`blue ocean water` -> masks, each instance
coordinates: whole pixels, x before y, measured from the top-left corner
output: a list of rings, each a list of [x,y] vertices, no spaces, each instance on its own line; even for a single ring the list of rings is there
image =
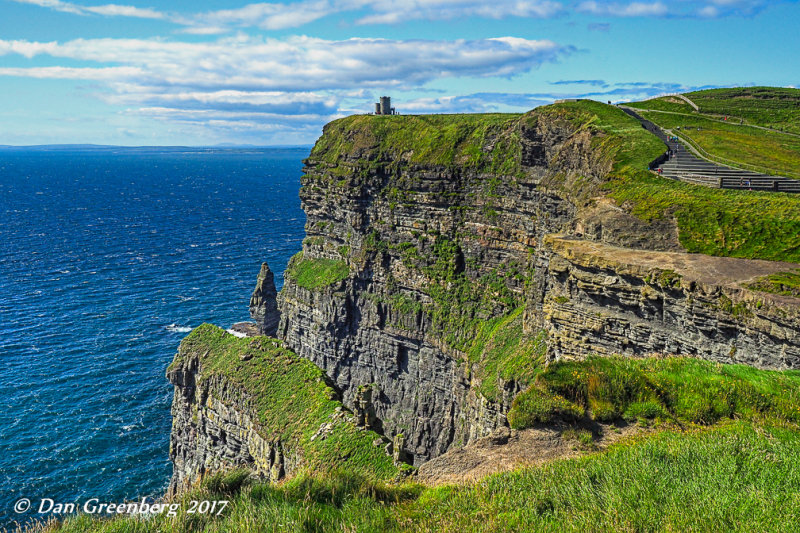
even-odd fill
[[[180,341],[189,329],[207,321],[225,327],[248,318],[248,302],[262,260],[269,261],[279,287],[287,260],[300,248],[305,220],[298,197],[303,160],[309,149],[75,149],[56,150],[0,149],[0,467],[0,528],[32,514],[16,515],[11,508],[20,497],[80,503],[93,496],[109,502],[163,493],[172,472],[168,458],[172,388],[163,375]]]

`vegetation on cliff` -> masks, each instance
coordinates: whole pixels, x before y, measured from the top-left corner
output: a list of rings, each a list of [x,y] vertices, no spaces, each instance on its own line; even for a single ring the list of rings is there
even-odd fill
[[[381,440],[376,433],[358,428],[347,420],[336,421],[331,417],[342,405],[322,370],[312,363],[299,357],[284,347],[281,341],[267,337],[238,338],[213,325],[203,323],[185,338],[168,372],[182,368],[191,358],[199,361],[198,383],[223,376],[227,387],[241,392],[244,405],[248,405],[255,414],[259,432],[267,440],[280,439],[286,448],[292,449],[302,457],[303,467],[311,471],[341,469],[376,479],[394,478],[399,471],[382,447],[373,443]],[[319,434],[321,426],[330,423],[330,427],[324,435]]]
[[[642,220],[650,221],[673,216],[677,223],[680,243],[687,251],[711,255],[784,261],[800,261],[800,196],[796,195],[713,189],[663,178],[646,171],[647,165],[664,151],[663,144],[618,109],[597,102],[567,102],[553,107],[568,112],[572,109],[593,114],[592,119],[581,119],[585,127],[600,128],[609,138],[600,135],[594,141],[596,148],[611,153],[615,164],[601,189],[621,206]],[[628,124],[630,129],[620,128],[620,124]]]
[[[583,100],[541,107],[523,115],[448,115],[384,117],[354,116],[329,123],[310,156],[327,164],[332,175],[346,175],[352,180],[362,170],[381,168],[390,175],[396,176],[399,168],[412,164],[468,169],[494,176],[504,182],[512,181],[520,174],[523,149],[522,130],[536,128],[539,121],[568,126],[573,136],[585,133],[591,136],[591,149],[597,162],[608,161],[612,168],[600,184],[584,181],[564,186],[563,193],[579,204],[591,202],[598,196],[608,195],[627,211],[647,222],[671,217],[677,222],[680,243],[687,251],[712,255],[784,261],[800,261],[800,195],[712,189],[659,177],[646,170],[650,162],[663,153],[665,147],[657,138],[642,128],[637,121],[615,107],[592,101]],[[489,198],[494,181],[486,180]],[[386,189],[394,188],[403,189],[390,181]],[[796,165],[797,156],[785,160]],[[550,185],[558,188],[558,181],[550,179]]]
[[[366,155],[365,160],[374,163],[404,162],[447,167],[470,167],[500,175],[512,174],[518,166],[519,139],[511,131],[520,117],[515,114],[490,114],[470,115],[460,114],[456,115],[410,115],[386,117],[363,115],[352,116],[329,123],[324,128],[323,135],[316,143],[311,153],[311,158],[318,158],[334,166],[347,162],[356,163],[352,158]]]
[[[762,292],[777,294],[785,296],[792,296],[800,298],[800,270],[793,270],[795,271],[783,272],[767,276],[759,279],[749,285],[748,288]]]
[[[291,260],[286,270],[285,275],[296,282],[298,286],[312,290],[331,285],[346,278],[349,274],[349,268],[346,262],[340,259],[316,258],[305,259],[303,252],[299,252]]]
[[[800,89],[761,88],[722,89],[690,93],[686,95],[699,107],[699,111],[694,110],[688,103],[675,97],[666,97],[629,104],[641,110],[640,114],[666,130],[672,131],[697,148],[703,150],[708,157],[721,163],[769,174],[800,178],[800,129],[797,125],[800,118]]]

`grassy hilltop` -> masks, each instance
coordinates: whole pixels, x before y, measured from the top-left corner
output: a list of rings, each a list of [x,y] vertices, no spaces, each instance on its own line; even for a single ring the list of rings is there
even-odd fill
[[[320,424],[339,406],[321,371],[272,340],[261,338],[255,358],[241,357],[254,350],[251,339],[237,340],[208,325],[202,326],[183,341],[182,354],[204,354],[200,380],[223,376],[250,393],[264,429],[299,444],[311,466],[296,477],[276,485],[263,484],[241,470],[212,476],[176,500],[184,504],[178,516],[151,519],[75,517],[46,526],[48,531],[158,532],[353,531],[376,532],[435,531],[794,531],[800,516],[800,371],[775,372],[684,358],[635,359],[615,357],[543,364],[540,344],[547,340],[523,336],[520,306],[508,316],[474,325],[474,336],[454,341],[470,360],[484,357],[486,374],[515,378],[531,386],[516,397],[508,417],[513,428],[524,431],[547,424],[559,428],[580,455],[497,474],[463,485],[429,486],[395,477],[398,468],[371,443],[374,436],[343,425],[340,438],[321,443],[310,441]],[[588,100],[547,106],[522,115],[356,116],[329,123],[316,149],[345,187],[352,180],[353,158],[368,152],[390,162],[402,156],[411,164],[472,167],[498,180],[513,180],[518,175],[522,149],[518,128],[553,119],[568,123],[579,132],[592,132],[591,148],[613,163],[611,172],[591,191],[572,192],[578,202],[593,202],[591,197],[610,196],[620,208],[645,220],[675,218],[681,243],[688,251],[714,255],[800,262],[800,195],[710,189],[662,178],[647,171],[647,164],[665,150],[663,144],[618,108]],[[795,124],[794,91],[756,89],[690,93],[702,112],[669,98],[641,103],[649,117],[715,122],[720,114],[741,117],[747,124],[791,130]],[[428,274],[449,291],[431,291],[436,320],[451,328],[446,308],[487,296],[474,284],[468,286],[453,265],[451,250],[443,239]],[[346,279],[348,267],[342,261],[296,257],[286,272],[300,286],[312,291]],[[796,272],[760,280],[757,289],[796,297],[800,279]],[[217,517],[186,513],[189,500],[232,500],[224,515]],[[599,432],[616,432],[621,427],[639,429],[606,449],[598,450]],[[489,399],[498,392],[490,388],[479,392]],[[791,165],[800,161],[799,152],[787,159]]]

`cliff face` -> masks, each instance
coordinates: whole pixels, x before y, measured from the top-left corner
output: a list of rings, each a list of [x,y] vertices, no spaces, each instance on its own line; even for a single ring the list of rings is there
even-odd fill
[[[490,400],[475,392],[475,371],[462,354],[470,343],[476,323],[504,316],[522,304],[527,272],[543,234],[564,229],[574,217],[574,207],[558,195],[539,186],[543,178],[556,171],[595,173],[590,157],[579,150],[549,166],[570,134],[567,123],[523,128],[517,121],[503,122],[483,139],[487,152],[513,134],[520,137],[525,166],[515,176],[503,178],[467,165],[413,163],[413,153],[381,154],[371,139],[360,139],[361,131],[325,132],[329,135],[355,136],[354,145],[331,157],[334,147],[315,149],[308,161],[300,197],[307,215],[307,233],[302,258],[290,267],[279,300],[281,315],[279,334],[298,353],[325,369],[350,406],[359,385],[375,384],[374,409],[382,429],[389,435],[406,434],[406,449],[417,464],[445,451],[451,444],[469,441],[505,424],[504,414],[519,386],[512,380],[497,382],[497,393]],[[328,286],[310,288],[297,280],[320,259],[345,263],[350,274]]]
[[[591,354],[643,356],[660,355],[690,356],[723,363],[737,363],[772,369],[800,368],[800,299],[753,291],[746,288],[756,280],[800,265],[764,261],[624,249],[598,243],[549,235],[539,268],[542,273],[535,288],[537,298],[533,302],[542,327],[547,331],[553,357],[578,358]]]
[[[692,355],[718,361],[746,363],[769,368],[798,367],[797,309],[791,301],[753,295],[742,284],[753,277],[794,267],[786,264],[748,264],[745,277],[724,261],[713,266],[729,277],[692,282],[690,263],[673,279],[659,257],[642,267],[641,250],[680,253],[676,225],[669,217],[646,223],[616,205],[601,192],[616,165],[614,137],[554,108],[519,117],[353,117],[329,124],[307,161],[300,198],[308,219],[303,250],[290,264],[278,301],[281,317],[277,334],[294,350],[326,371],[348,406],[359,404],[359,387],[375,390],[369,401],[378,429],[388,436],[404,434],[406,451],[416,465],[504,425],[511,401],[546,359],[602,353]],[[571,254],[570,241],[544,238],[558,232],[599,246]],[[658,285],[666,279],[679,285]]]
[[[356,416],[344,408],[322,372],[312,364],[297,357],[276,340],[265,337],[238,338],[210,324],[195,329],[183,342],[166,376],[176,388],[172,407],[173,425],[171,435],[170,454],[174,467],[169,493],[174,494],[198,481],[203,475],[245,466],[262,479],[276,481],[304,469],[319,470],[338,468],[380,479],[391,478],[399,473],[391,457],[391,443],[367,428],[358,426]]]

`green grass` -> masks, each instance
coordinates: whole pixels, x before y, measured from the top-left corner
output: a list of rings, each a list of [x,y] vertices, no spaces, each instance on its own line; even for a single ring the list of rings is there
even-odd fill
[[[473,331],[474,339],[466,349],[469,363],[476,369],[474,376],[479,382],[478,391],[486,398],[493,400],[500,399],[499,385],[503,382],[516,381],[521,384],[530,383],[543,366],[547,346],[545,332],[532,335],[523,333],[522,308],[518,308],[510,313],[494,320],[484,321]]]
[[[372,445],[378,435],[371,431],[360,430],[346,420],[336,422],[327,438],[311,440],[321,425],[331,421],[331,414],[342,406],[322,370],[283,347],[282,342],[265,337],[238,338],[213,325],[203,324],[191,332],[181,343],[179,351],[168,371],[180,368],[189,358],[198,357],[200,361],[200,372],[197,378],[198,384],[224,375],[226,386],[242,392],[243,400],[251,409],[259,426],[259,432],[268,442],[279,438],[287,449],[293,450],[303,459],[304,467],[313,470],[326,470],[340,468],[378,479],[392,478],[398,474],[398,470],[382,448]],[[245,353],[253,356],[244,362],[240,357]]]
[[[605,186],[608,193],[618,204],[626,206],[636,216],[644,220],[652,220],[668,216],[675,217],[679,230],[679,241],[686,251],[710,255],[795,262],[800,261],[800,195],[714,189],[661,178],[650,173],[629,168],[620,171],[615,179]]]
[[[800,90],[760,87],[749,88],[708,90],[685,94],[699,107],[699,113],[686,103],[673,96],[626,104],[639,109],[650,109],[662,112],[640,112],[642,116],[664,128],[673,131],[704,151],[713,159],[721,163],[766,173],[800,178],[800,117]],[[768,131],[762,128],[770,128],[777,131]]]
[[[518,138],[510,126],[521,118],[516,114],[493,114],[471,115],[460,114],[456,115],[407,115],[386,117],[365,115],[356,115],[334,121],[325,126],[322,137],[316,143],[309,157],[320,159],[334,165],[346,164],[349,155],[367,152],[375,154],[377,161],[397,161],[403,159],[411,163],[422,163],[447,167],[459,166],[476,168],[499,174],[511,174],[515,169],[519,151]],[[497,140],[490,152],[485,151],[484,147],[489,140]]]
[[[690,252],[711,255],[782,261],[800,261],[800,195],[779,194],[715,189],[675,181],[659,177],[645,170],[650,162],[663,152],[663,144],[639,126],[635,120],[616,108],[597,103],[572,102],[562,105],[567,110],[574,108],[580,121],[607,134],[595,141],[595,148],[606,151],[615,162],[612,172],[601,189],[632,214],[646,221],[673,216],[677,221],[680,244]],[[585,114],[588,110],[593,116],[587,121]]]
[[[731,123],[761,126],[786,132],[800,134],[800,90],[768,87],[752,87],[748,88],[729,88],[708,90],[686,93],[685,95],[699,107],[699,113],[688,104],[673,96],[669,96],[627,104],[632,107],[690,114],[698,114],[718,119],[727,116]]]
[[[287,267],[286,274],[297,283],[297,285],[304,288],[313,290],[332,285],[347,278],[349,274],[349,268],[346,262],[341,259],[315,258],[305,259],[302,251],[294,256]]]
[[[787,296],[800,297],[800,269],[795,271],[783,272],[763,277],[750,284],[748,288],[759,291]]]
[[[373,532],[628,531],[721,531],[742,532],[765,531],[795,531],[800,517],[800,434],[796,428],[769,424],[757,428],[739,420],[707,430],[664,431],[618,443],[606,451],[490,476],[472,485],[429,488],[412,485],[384,485],[343,473],[301,477],[278,487],[250,482],[239,473],[212,479],[183,499],[233,500],[222,517],[182,514],[173,518],[159,516],[151,521],[138,521],[127,518],[102,521],[86,516],[70,519],[57,532],[216,532]]]
[[[765,87],[717,89],[687,93],[688,97],[698,105],[701,113],[720,116],[730,116],[734,121],[738,118],[744,120],[746,124],[752,124],[800,134],[800,90],[796,89]]]
[[[588,416],[596,420],[607,422],[623,419],[630,421],[641,419],[713,424],[723,419],[772,417],[800,423],[800,371],[768,371],[740,365],[723,365],[692,358],[638,359],[619,357],[591,357],[583,361],[557,362],[550,365],[536,377],[535,384],[515,398],[509,417],[512,427],[523,429],[538,423],[549,422],[562,418],[572,419]]]

